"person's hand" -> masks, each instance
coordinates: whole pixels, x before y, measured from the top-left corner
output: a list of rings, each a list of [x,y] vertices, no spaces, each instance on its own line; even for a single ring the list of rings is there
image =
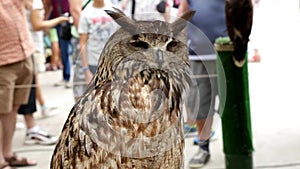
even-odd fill
[[[126,9],[128,1],[127,0],[123,0],[125,1],[122,1],[121,5],[121,9],[124,10]]]
[[[74,23],[74,20],[72,16],[71,16],[69,17],[68,18],[68,22],[72,24]]]
[[[88,85],[89,83],[92,79],[93,75],[91,71],[88,69],[89,70],[85,70],[84,75],[85,73],[85,80]]]
[[[28,10],[32,9],[33,0],[22,0],[26,9]]]
[[[70,22],[70,17],[66,16],[59,16],[60,23],[66,22]]]

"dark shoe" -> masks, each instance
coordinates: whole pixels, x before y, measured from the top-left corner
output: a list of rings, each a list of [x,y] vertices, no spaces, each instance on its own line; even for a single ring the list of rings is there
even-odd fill
[[[217,138],[215,136],[215,131],[211,131],[209,140],[212,141],[216,140]],[[193,144],[195,145],[199,145],[199,141],[200,141],[198,136],[197,135],[194,139]]]
[[[14,167],[8,166],[10,165],[6,162],[3,163],[0,163],[0,169],[17,169]]]
[[[210,157],[210,153],[200,148],[199,150],[192,158],[189,162],[189,167],[192,168],[200,168],[202,167],[209,161]]]
[[[15,167],[22,167],[35,166],[38,164],[35,161],[27,159],[28,158],[23,157],[19,157],[14,153],[12,157],[5,157],[5,161],[10,165],[8,166]]]

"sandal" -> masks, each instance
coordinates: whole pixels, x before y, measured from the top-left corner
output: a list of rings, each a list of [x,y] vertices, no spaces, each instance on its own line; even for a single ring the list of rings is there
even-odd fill
[[[18,157],[14,152],[12,157],[5,157],[5,159],[9,165],[9,166],[18,167],[34,166],[38,164],[36,162],[32,160],[27,160],[29,159],[22,157]]]
[[[6,162],[2,163],[0,163],[0,169],[16,169],[14,167],[10,167],[8,163]]]

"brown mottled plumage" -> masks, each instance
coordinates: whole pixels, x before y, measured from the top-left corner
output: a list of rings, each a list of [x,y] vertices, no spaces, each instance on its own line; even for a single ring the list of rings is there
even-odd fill
[[[187,21],[195,12],[189,11],[173,23],[158,21],[151,22],[131,20],[116,8],[115,11],[106,11],[121,27],[109,40],[101,54],[98,69],[87,90],[73,108],[64,126],[51,160],[51,168],[55,169],[62,168],[81,169],[114,168],[152,168],[174,169],[183,167],[183,151],[184,145],[182,117],[181,113],[183,100],[191,82],[187,47],[184,43],[186,39],[182,30],[186,25]]]
[[[232,42],[234,47],[233,56],[234,63],[237,67],[241,67],[244,65],[245,61],[245,55],[247,51],[247,47],[252,27],[253,13],[253,9],[252,0],[226,0],[225,9],[226,17],[226,21],[228,34]]]

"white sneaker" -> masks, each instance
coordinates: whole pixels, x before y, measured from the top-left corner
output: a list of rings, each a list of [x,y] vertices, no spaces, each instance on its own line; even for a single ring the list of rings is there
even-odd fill
[[[60,81],[55,83],[54,84],[55,88],[56,87],[65,85],[65,81],[63,80]]]
[[[43,118],[50,117],[56,115],[56,112],[53,111],[58,108],[56,107],[52,107],[42,106],[41,109],[41,114]]]
[[[197,169],[202,167],[208,162],[210,158],[210,154],[209,152],[204,150],[200,148],[199,150],[192,158],[189,162],[189,167],[192,168],[197,168]]]
[[[58,142],[58,137],[56,136],[51,135],[44,131],[40,129],[39,131],[35,132],[27,132],[26,134],[25,141],[24,143],[28,145],[38,144],[41,145],[52,145],[56,144],[57,140]]]
[[[16,125],[16,129],[21,129],[25,128],[25,124],[22,122],[17,122]]]
[[[66,89],[71,88],[72,88],[72,83],[69,81],[65,81],[65,88],[68,88]]]

